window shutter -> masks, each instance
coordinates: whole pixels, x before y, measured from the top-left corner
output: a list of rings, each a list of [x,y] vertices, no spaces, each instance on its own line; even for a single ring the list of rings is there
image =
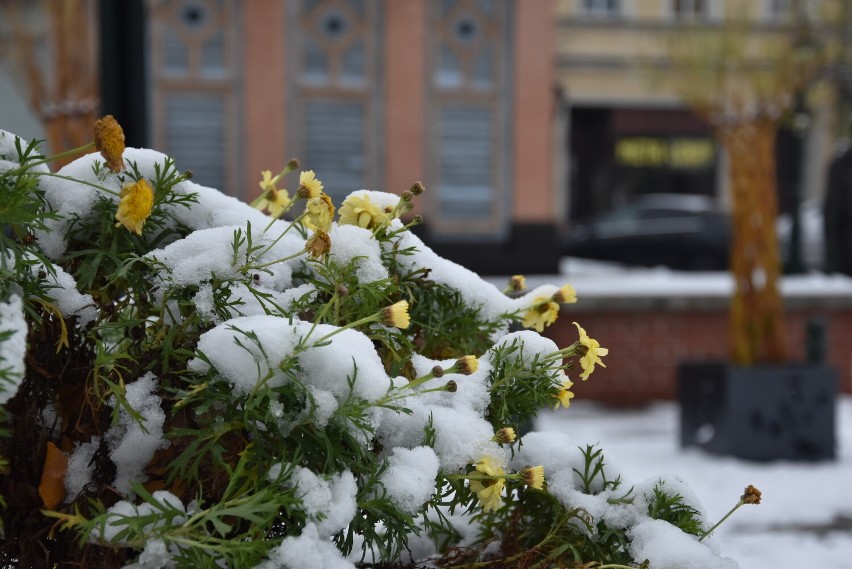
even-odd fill
[[[439,155],[440,181],[438,192],[440,216],[488,219],[492,214],[492,206],[495,200],[491,159],[493,155],[493,113],[488,107],[460,104],[445,104],[439,111]]]
[[[168,154],[173,157],[179,170],[192,170],[194,175],[193,181],[203,185],[221,189],[227,186],[225,167],[227,157],[225,148],[226,134],[225,130],[226,104],[223,94],[183,92],[170,92],[166,97],[166,142]]]

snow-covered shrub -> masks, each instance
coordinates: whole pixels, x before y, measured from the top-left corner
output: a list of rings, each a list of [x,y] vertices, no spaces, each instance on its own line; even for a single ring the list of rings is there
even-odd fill
[[[4,499],[2,565],[25,567],[72,564],[97,567],[342,567],[392,566],[559,567],[734,567],[711,542],[698,542],[709,526],[688,487],[672,476],[630,484],[601,450],[561,433],[515,433],[543,408],[570,405],[573,374],[586,380],[607,352],[577,324],[578,341],[562,349],[539,334],[575,296],[572,287],[544,286],[525,292],[522,277],[514,277],[510,296],[428,249],[409,229],[418,219],[405,223],[421,184],[400,196],[364,190],[353,192],[336,210],[313,172],[302,172],[293,194],[279,187],[297,164],[289,164],[278,176],[263,172],[262,195],[252,206],[195,183],[169,157],[147,149],[124,149],[119,126],[107,118],[96,129],[97,153],[86,154],[53,174],[34,145],[0,130],[0,396],[11,419],[1,452],[8,462],[0,484]]]

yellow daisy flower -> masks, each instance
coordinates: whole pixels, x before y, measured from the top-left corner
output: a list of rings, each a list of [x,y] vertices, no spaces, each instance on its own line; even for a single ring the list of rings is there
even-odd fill
[[[586,380],[593,371],[596,364],[606,368],[605,364],[601,361],[600,357],[608,354],[608,348],[602,348],[598,342],[587,335],[585,331],[577,322],[573,322],[580,334],[579,343],[586,349],[586,353],[582,355],[580,361],[583,371],[580,375],[581,379]]]
[[[303,221],[304,225],[310,229],[316,231],[322,231],[326,232],[330,231],[334,215],[335,207],[330,197],[326,194],[320,194],[320,195],[307,201],[306,208],[307,215]]]
[[[558,303],[562,304],[571,303],[577,303],[577,296],[576,291],[572,285],[566,284],[561,287],[553,296],[553,300]]]
[[[510,444],[516,440],[516,434],[515,430],[511,427],[504,427],[496,432],[493,438],[494,441],[500,444]]]
[[[535,328],[536,331],[543,332],[545,327],[549,326],[555,322],[559,313],[559,305],[549,297],[537,297],[531,308],[525,313],[522,324],[526,328]]]
[[[123,153],[125,149],[125,137],[122,128],[112,115],[106,115],[101,119],[97,120],[94,127],[94,141],[95,147],[101,154],[110,170],[117,173],[123,169]]]
[[[367,195],[351,195],[346,198],[341,206],[339,222],[342,225],[355,225],[367,229],[372,229],[386,222],[387,220],[387,214],[378,206],[372,203]]]
[[[408,313],[409,305],[407,301],[403,300],[384,308],[382,312],[382,317],[385,324],[402,329],[408,328],[410,324],[410,317]]]
[[[509,287],[510,291],[515,292],[522,291],[526,289],[526,279],[524,275],[517,274],[519,275],[513,275],[510,279]]]
[[[571,400],[575,395],[569,390],[573,386],[573,382],[569,380],[564,380],[560,390],[554,397],[558,400],[554,406],[554,409],[558,409],[560,405],[566,409],[570,406]]]
[[[119,194],[120,199],[115,217],[117,221],[116,226],[122,225],[129,230],[141,235],[144,223],[151,213],[154,201],[154,189],[146,179],[142,178],[137,182],[124,186]]]
[[[470,490],[476,494],[484,511],[494,511],[500,508],[502,504],[502,492],[505,485],[505,478],[495,478],[490,480],[470,480],[469,485]],[[488,455],[480,460],[469,474],[484,474],[488,476],[503,476],[505,473],[496,460]]]
[[[265,192],[277,190],[277,184],[280,178],[281,177],[277,175],[273,177],[271,171],[267,170],[261,171],[262,179],[259,183],[260,188]]]
[[[520,471],[521,480],[528,486],[535,489],[541,490],[544,482],[544,467],[540,465],[538,466],[530,467],[526,467]]]
[[[320,196],[324,187],[320,180],[316,178],[313,170],[300,172],[300,184],[295,195],[297,199],[312,199]]]

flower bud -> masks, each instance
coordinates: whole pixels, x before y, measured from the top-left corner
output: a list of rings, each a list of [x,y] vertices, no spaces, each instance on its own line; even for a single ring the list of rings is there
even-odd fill
[[[420,181],[416,181],[410,188],[409,191],[415,196],[422,194],[425,190],[424,185]]]
[[[504,427],[497,431],[492,439],[501,444],[510,444],[516,440],[516,435],[515,430],[511,427]]]
[[[471,355],[466,355],[456,361],[457,362],[453,366],[458,373],[465,375],[469,375],[477,371],[478,367],[478,361],[476,357]]]

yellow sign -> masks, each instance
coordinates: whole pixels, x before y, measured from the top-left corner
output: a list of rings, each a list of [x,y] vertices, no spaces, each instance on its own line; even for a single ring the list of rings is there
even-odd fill
[[[630,137],[617,140],[615,148],[615,161],[620,165],[639,168],[646,167],[699,168],[712,165],[715,159],[715,146],[712,140],[695,138],[680,138],[668,139],[648,137]]]

